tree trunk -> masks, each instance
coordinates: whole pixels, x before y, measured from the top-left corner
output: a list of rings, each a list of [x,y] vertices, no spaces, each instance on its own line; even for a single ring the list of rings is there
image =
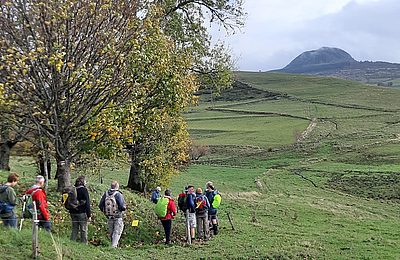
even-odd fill
[[[127,187],[130,188],[135,191],[142,192],[144,191],[144,186],[139,174],[140,173],[139,168],[139,155],[142,150],[142,146],[139,144],[132,144],[134,145],[127,147],[130,149],[131,159],[131,165],[129,178]]]
[[[10,159],[10,153],[11,149],[10,148],[7,144],[6,142],[0,144],[0,170],[10,171],[9,163]]]
[[[6,141],[0,143],[0,170],[10,171],[10,167],[9,165],[11,148],[18,142],[15,141]]]
[[[144,186],[140,178],[139,173],[139,167],[138,163],[133,160],[132,161],[130,171],[129,179],[128,183],[128,187],[135,191],[143,192],[144,190]]]
[[[68,160],[63,160],[57,159],[57,174],[56,172],[58,182],[57,191],[58,191],[62,192],[65,187],[69,187],[71,185],[70,180],[70,161]]]
[[[45,184],[45,190],[48,191],[48,187],[50,176],[50,170],[51,165],[50,160],[46,151],[45,154],[41,163],[41,171],[43,175],[45,178],[46,183]]]
[[[51,162],[47,155],[45,159],[44,156],[40,154],[38,156],[38,162],[39,174],[46,178],[47,174],[48,175],[48,179],[51,179]]]

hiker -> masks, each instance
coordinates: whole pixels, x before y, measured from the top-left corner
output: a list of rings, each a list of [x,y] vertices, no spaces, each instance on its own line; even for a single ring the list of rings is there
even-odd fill
[[[161,222],[163,226],[165,233],[165,244],[168,245],[171,243],[171,238],[170,240],[171,235],[172,225],[172,220],[177,213],[177,211],[174,200],[171,195],[171,190],[167,189],[164,194],[163,198],[161,198],[157,205],[162,204],[164,205],[161,207],[165,207],[165,216],[163,217],[158,214]],[[163,200],[166,199],[168,200],[167,204],[160,200]]]
[[[196,216],[197,228],[198,238],[201,240],[208,240],[209,238],[208,210],[210,206],[209,202],[207,198],[203,193],[203,191],[201,188],[197,188],[196,193],[196,198],[195,202],[196,208]]]
[[[119,190],[119,184],[117,181],[113,181],[109,190],[104,193],[100,201],[99,206],[100,210],[105,214],[108,219],[108,234],[110,238],[112,243],[111,245],[113,248],[117,248],[119,240],[121,236],[124,227],[123,218],[123,213],[126,209],[124,198],[122,194]]]
[[[221,199],[221,197],[219,193],[215,188],[212,182],[207,182],[206,185],[206,190],[205,195],[209,201],[210,206],[208,210],[208,218],[210,227],[213,232],[213,235],[217,235],[219,231],[218,230],[218,226],[217,209],[219,206]]]
[[[86,187],[86,181],[84,176],[80,176],[76,179],[75,183],[77,206],[68,210],[71,217],[72,226],[72,230],[70,239],[76,242],[77,238],[79,232],[80,234],[80,242],[87,244],[88,242],[88,233],[87,235],[88,227],[88,223],[91,219],[91,213],[90,200],[88,191]]]
[[[43,176],[39,175],[35,177],[35,183],[30,189],[26,191],[26,194],[32,196],[32,202],[33,200],[36,204],[37,217],[39,221],[38,226],[45,229],[46,231],[50,232],[51,230],[50,214],[48,208],[48,204],[45,190],[41,187],[43,187],[45,182],[45,178]]]
[[[5,227],[17,228],[17,224],[18,220],[15,211],[15,207],[18,203],[17,197],[15,192],[13,188],[18,184],[19,178],[18,174],[12,172],[7,179],[7,183],[0,186],[0,216],[2,220]]]
[[[150,199],[153,203],[157,204],[157,203],[161,196],[161,187],[157,186],[156,189],[153,190],[151,194],[151,199]]]
[[[188,223],[190,230],[191,239],[193,240],[195,239],[196,219],[195,197],[195,193],[194,186],[190,185],[189,184],[186,199],[186,208],[188,211],[188,215],[186,216],[188,220]]]

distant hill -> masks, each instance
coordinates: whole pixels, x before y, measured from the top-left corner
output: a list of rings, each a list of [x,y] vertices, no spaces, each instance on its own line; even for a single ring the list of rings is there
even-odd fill
[[[386,86],[400,86],[400,64],[387,62],[357,61],[347,52],[339,48],[323,47],[319,49],[303,52],[282,69],[271,71],[274,72],[301,74],[322,75],[331,76],[358,81]]]

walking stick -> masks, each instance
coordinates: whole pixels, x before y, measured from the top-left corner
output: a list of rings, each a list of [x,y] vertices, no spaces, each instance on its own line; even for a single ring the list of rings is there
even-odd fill
[[[227,216],[232,228],[232,230],[235,230],[231,217],[229,212],[225,212],[227,213]]]
[[[36,205],[35,201],[33,201],[33,205],[34,211],[33,215],[32,228],[32,257],[35,259],[37,259],[38,255],[38,250],[39,246],[38,239],[38,222],[39,222],[36,209]]]
[[[187,238],[188,244],[191,244],[192,243],[191,238],[191,229],[189,223],[189,211],[187,208],[186,213],[186,224]]]
[[[19,231],[23,230],[22,229],[22,224],[24,220],[24,218],[26,207],[26,201],[24,198],[23,205],[22,214],[20,222]]]

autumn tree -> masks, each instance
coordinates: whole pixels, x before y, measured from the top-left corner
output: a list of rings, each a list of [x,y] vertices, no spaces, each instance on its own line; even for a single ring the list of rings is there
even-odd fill
[[[229,85],[231,78],[229,58],[221,47],[213,48],[205,24],[206,20],[215,21],[228,29],[240,25],[243,14],[240,0],[232,1],[217,0],[213,1],[147,1],[99,0],[95,1],[73,0],[69,1],[41,0],[36,1],[22,0],[6,0],[1,3],[0,26],[0,41],[1,69],[7,75],[0,79],[1,86],[12,106],[11,113],[4,114],[10,121],[14,118],[27,118],[30,127],[42,136],[37,143],[49,142],[57,162],[58,186],[59,190],[70,183],[70,162],[82,154],[91,151],[106,157],[121,151],[127,142],[135,147],[128,187],[141,191],[152,185],[167,181],[188,159],[188,147],[189,141],[186,125],[181,114],[193,100],[193,94],[199,86],[206,85],[218,88]]]
[[[128,55],[135,47],[132,39],[140,37],[140,31],[137,22],[138,1],[122,1],[101,0],[93,1],[71,0],[5,0],[1,2],[0,27],[0,41],[1,69],[5,75],[0,82],[8,101],[12,107],[12,114],[3,114],[9,121],[16,117],[28,119],[29,125],[48,139],[54,149],[54,155],[57,161],[58,189],[70,185],[70,163],[85,148],[81,144],[91,139],[86,133],[89,122],[109,106],[122,104],[131,97],[135,89],[135,79],[128,75],[127,64]],[[22,124],[15,119],[14,123]]]
[[[155,5],[158,11],[156,17],[159,27],[164,39],[168,41],[170,54],[163,58],[171,69],[168,74],[158,73],[150,68],[146,69],[152,71],[151,75],[157,75],[157,79],[147,83],[155,89],[166,89],[169,95],[161,95],[158,101],[146,106],[151,111],[163,110],[160,114],[166,113],[175,118],[175,127],[165,128],[159,126],[168,125],[162,117],[155,121],[147,120],[152,117],[145,116],[146,120],[138,120],[138,124],[135,129],[151,129],[155,131],[133,131],[133,139],[131,166],[128,187],[141,192],[152,185],[165,183],[183,165],[189,161],[189,152],[190,140],[181,114],[190,102],[195,90],[202,87],[211,89],[218,94],[222,89],[230,86],[233,78],[232,71],[233,65],[230,55],[221,43],[213,47],[208,31],[205,26],[206,22],[214,22],[230,31],[234,30],[243,24],[244,13],[242,7],[242,1],[224,1],[220,0],[210,1],[199,1],[185,0],[175,1],[167,0],[165,1],[156,1]],[[152,128],[144,127],[139,123],[150,125],[149,121],[156,125]],[[172,100],[179,105],[165,106]],[[143,110],[139,115],[147,114]],[[151,93],[148,97],[152,97]]]
[[[131,134],[130,152],[131,156],[131,166],[128,187],[140,192],[160,184],[166,184],[170,177],[178,172],[180,168],[188,162],[189,158],[188,154],[190,142],[186,124],[182,117],[182,113],[193,100],[193,95],[199,87],[213,88],[218,93],[220,89],[230,86],[232,79],[232,63],[229,55],[222,45],[212,46],[207,29],[204,25],[207,19],[216,22],[230,30],[242,25],[243,14],[241,1],[221,1],[156,1],[149,5],[150,12],[144,22],[145,28],[143,38],[148,40],[142,46],[139,56],[135,56],[131,61],[132,74],[143,87],[135,101],[130,102],[123,110],[117,110],[117,116],[106,116],[102,118],[119,118],[129,121],[130,127],[122,127],[127,123],[118,123],[118,128],[128,130],[127,135]],[[119,121],[114,120],[102,125],[111,125]],[[143,69],[142,73],[138,73],[138,68]]]
[[[124,148],[128,141],[131,158],[131,167],[128,187],[138,191],[143,191],[157,184],[166,183],[171,176],[178,173],[179,168],[188,161],[187,154],[189,140],[185,121],[182,116],[182,112],[193,100],[193,95],[198,87],[196,79],[188,70],[191,64],[191,58],[189,54],[176,48],[174,43],[160,28],[159,9],[154,8],[143,21],[142,37],[136,39],[136,45],[140,46],[137,51],[131,53],[129,62],[130,76],[136,79],[137,86],[134,98],[124,103],[124,106],[116,107],[105,110],[92,123],[88,132],[92,132],[93,149],[101,139],[102,145],[97,147],[99,154],[108,155],[106,151]],[[107,131],[111,134],[105,136],[100,133]]]

